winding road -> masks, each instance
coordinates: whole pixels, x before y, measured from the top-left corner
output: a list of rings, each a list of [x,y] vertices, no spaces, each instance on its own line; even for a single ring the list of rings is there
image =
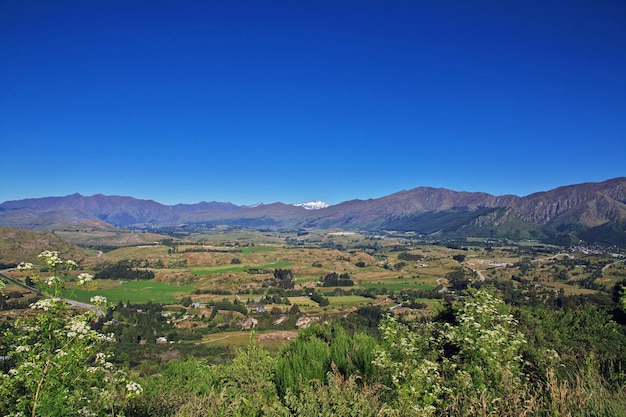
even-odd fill
[[[40,290],[21,281],[7,275],[5,273],[16,270],[18,268],[11,268],[0,271],[0,275],[5,279],[10,282],[27,289],[41,296],[43,294]],[[104,311],[99,307],[95,305],[87,303],[82,302],[75,300],[63,298],[62,300],[71,305],[75,307],[96,311],[97,315],[101,317],[105,315]]]
[[[616,264],[625,262],[626,260],[620,260],[615,262],[607,264],[608,265],[603,266],[602,271],[603,272],[604,272],[609,268],[612,266],[616,265]]]

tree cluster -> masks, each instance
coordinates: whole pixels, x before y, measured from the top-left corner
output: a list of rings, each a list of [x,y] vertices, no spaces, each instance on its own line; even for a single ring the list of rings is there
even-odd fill
[[[347,286],[354,286],[354,281],[350,277],[348,273],[337,274],[336,272],[331,272],[322,279],[323,283],[323,287]]]
[[[317,303],[322,307],[327,306],[330,304],[329,300],[320,293],[315,292],[310,295],[311,300],[316,302]]]
[[[294,288],[294,279],[292,271],[288,269],[283,269],[279,268],[274,270],[272,278],[264,282],[264,286],[268,287],[273,286],[283,289],[290,289]]]
[[[153,271],[138,269],[133,268],[132,264],[127,260],[122,260],[114,264],[106,266],[102,270],[95,274],[94,278],[99,279],[113,279],[136,280],[146,280],[153,279],[155,275]]]

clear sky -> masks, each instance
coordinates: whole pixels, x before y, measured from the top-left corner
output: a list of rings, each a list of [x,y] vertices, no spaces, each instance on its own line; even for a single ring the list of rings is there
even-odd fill
[[[310,0],[260,1],[0,0],[0,201],[78,193],[84,194],[126,195],[170,204],[220,200],[241,204],[322,200],[332,204],[352,199],[378,198],[404,189],[425,186],[523,196],[565,185],[626,176],[626,2],[622,0],[493,0],[330,1]]]

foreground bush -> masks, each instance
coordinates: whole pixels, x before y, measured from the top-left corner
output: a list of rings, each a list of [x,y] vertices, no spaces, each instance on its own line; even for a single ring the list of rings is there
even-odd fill
[[[142,392],[142,386],[129,380],[126,373],[116,368],[102,348],[107,343],[113,342],[111,337],[93,330],[90,325],[95,320],[99,310],[95,309],[79,314],[72,310],[66,301],[59,297],[71,270],[76,267],[76,262],[62,260],[57,252],[45,251],[40,256],[51,275],[44,277],[32,276],[32,280],[39,283],[46,296],[32,304],[33,315],[16,321],[3,335],[0,355],[8,357],[5,368],[0,374],[0,408],[2,415],[19,416],[93,416],[116,415],[123,410],[128,400]],[[99,309],[105,307],[106,299],[96,296],[91,299]],[[79,284],[88,284],[92,277],[81,273],[78,277]],[[22,263],[19,269],[32,269],[32,265]]]

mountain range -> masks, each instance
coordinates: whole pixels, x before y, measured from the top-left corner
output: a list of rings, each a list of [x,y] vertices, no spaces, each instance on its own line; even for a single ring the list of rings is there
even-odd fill
[[[427,235],[455,237],[506,237],[516,239],[534,239],[557,243],[574,243],[578,241],[626,246],[626,176],[601,182],[569,185],[523,197],[512,195],[495,196],[487,193],[457,191],[441,188],[419,187],[394,193],[380,198],[364,200],[352,200],[329,206],[322,202],[301,203],[296,205],[280,203],[239,206],[225,202],[202,202],[195,204],[164,205],[155,201],[118,196],[72,194],[64,197],[48,197],[9,201],[0,204],[0,226],[39,230],[96,220],[121,228],[157,230],[161,229],[208,228],[220,225],[260,228],[316,228],[320,229],[339,228],[348,230],[371,231],[389,230]]]

